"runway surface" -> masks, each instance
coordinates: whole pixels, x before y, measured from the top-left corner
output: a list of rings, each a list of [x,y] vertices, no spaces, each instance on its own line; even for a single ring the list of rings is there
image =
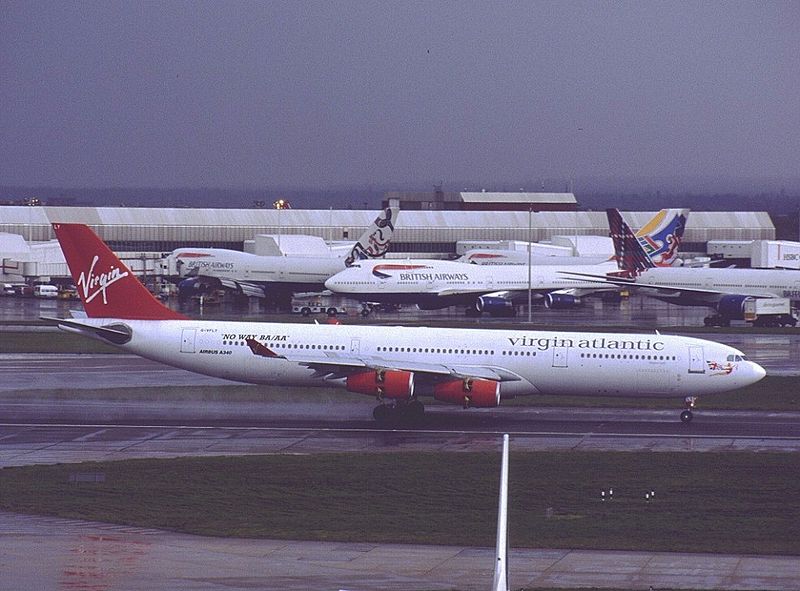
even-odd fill
[[[304,453],[325,451],[482,450],[496,448],[499,433],[513,433],[518,450],[562,449],[605,450],[797,450],[800,445],[800,413],[699,410],[690,426],[677,421],[682,402],[675,400],[675,410],[590,409],[502,406],[498,408],[464,410],[448,405],[429,405],[425,420],[411,428],[378,428],[370,416],[374,403],[370,398],[336,389],[250,388],[243,395],[233,382],[202,376],[129,355],[45,355],[0,355],[0,465],[203,454]],[[783,364],[784,335],[755,340],[752,357],[769,366]],[[185,387],[178,393],[161,394],[159,388],[167,385]],[[150,389],[133,395],[118,388],[137,386]]]
[[[499,451],[501,433],[511,432],[514,450],[717,451],[798,451],[800,447],[800,413],[699,410],[691,426],[677,421],[680,402],[674,410],[587,409],[512,407],[464,411],[450,406],[430,406],[424,423],[409,429],[377,428],[371,419],[372,399],[336,390],[262,389],[265,395],[224,398],[234,383],[190,373],[128,355],[0,355],[0,467],[82,461],[269,453],[292,454],[346,451],[365,453],[416,451]],[[169,589],[485,589],[491,581],[492,549],[480,548],[205,538],[131,527],[0,513],[0,589],[84,588]],[[566,587],[741,589],[796,590],[800,574],[800,558],[667,553],[515,549],[511,553],[511,588],[543,586]],[[720,334],[709,338],[735,345],[774,374],[797,375],[800,356],[800,335]],[[133,399],[121,388],[148,387],[154,394]],[[186,386],[178,397],[157,394],[163,386]],[[204,395],[192,393],[207,385]]]
[[[675,411],[644,410],[505,407],[470,411],[441,407],[430,408],[422,424],[409,428],[379,427],[367,417],[372,403],[323,401],[294,403],[281,400],[260,402],[177,401],[60,400],[31,398],[0,401],[0,466],[100,460],[270,453],[453,451],[498,451],[501,433],[512,433],[515,451],[551,450],[676,451],[797,451],[800,447],[800,413],[775,413],[740,411],[704,411],[689,426],[679,422]]]
[[[0,569],[3,573],[0,588],[21,591],[48,589],[206,590],[272,590],[309,591],[338,589],[427,590],[449,590],[476,591],[491,588],[494,549],[450,546],[416,546],[392,544],[313,542],[211,538],[179,534],[152,529],[80,521],[0,513]],[[796,591],[800,575],[800,558],[783,556],[721,555],[615,551],[585,551],[561,549],[509,549],[510,588],[561,587],[593,587],[623,589],[672,588],[715,589],[761,589]]]

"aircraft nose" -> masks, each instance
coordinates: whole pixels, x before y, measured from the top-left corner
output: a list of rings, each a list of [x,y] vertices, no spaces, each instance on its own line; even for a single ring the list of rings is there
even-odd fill
[[[766,376],[766,371],[763,367],[756,363],[751,362],[752,368],[752,372],[753,378],[752,383],[756,383],[762,379]]]

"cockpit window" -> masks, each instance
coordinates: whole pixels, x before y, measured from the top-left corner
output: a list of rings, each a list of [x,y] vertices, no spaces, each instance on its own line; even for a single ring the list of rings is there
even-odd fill
[[[746,356],[742,355],[728,355],[726,360],[730,362],[735,361],[742,361],[747,360]]]

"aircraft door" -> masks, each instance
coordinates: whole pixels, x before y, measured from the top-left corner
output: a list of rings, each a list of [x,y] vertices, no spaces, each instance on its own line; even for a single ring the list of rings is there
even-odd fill
[[[193,328],[182,329],[181,347],[180,351],[183,353],[195,353],[195,346],[196,330],[197,329]]]
[[[351,340],[350,353],[357,354],[361,353],[360,352],[360,338],[352,338]]]
[[[705,373],[705,363],[703,351],[703,346],[689,346],[689,373]]]
[[[553,367],[561,367],[565,368],[568,367],[568,349],[565,347],[554,347],[553,350]]]

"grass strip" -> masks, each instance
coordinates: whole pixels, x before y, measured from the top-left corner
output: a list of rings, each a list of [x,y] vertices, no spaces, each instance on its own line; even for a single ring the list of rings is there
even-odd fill
[[[400,454],[322,454],[143,460],[0,469],[0,510],[94,520],[217,536],[354,541],[420,543],[490,546],[494,545],[499,454],[406,453]],[[797,503],[800,457],[796,454],[705,453],[701,454],[645,453],[551,452],[543,453],[511,453],[511,544],[515,547],[538,547],[773,554],[800,554],[800,507]],[[69,483],[70,473],[103,473],[104,483]],[[601,501],[600,491],[614,488],[613,501]],[[644,493],[654,489],[656,496],[646,503]]]

